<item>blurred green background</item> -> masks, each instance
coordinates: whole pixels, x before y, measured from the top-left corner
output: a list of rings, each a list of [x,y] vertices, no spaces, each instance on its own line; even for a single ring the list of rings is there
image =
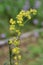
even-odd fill
[[[7,36],[5,37],[9,37],[9,30],[8,32],[9,26],[9,19],[11,18],[15,19],[17,14],[19,13],[22,8],[24,4],[24,1],[26,0],[20,0],[22,1],[18,0],[0,0],[0,34],[4,34],[3,33]]]

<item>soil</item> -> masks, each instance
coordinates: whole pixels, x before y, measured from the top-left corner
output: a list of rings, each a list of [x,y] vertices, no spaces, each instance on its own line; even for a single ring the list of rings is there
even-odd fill
[[[9,53],[8,50],[9,50],[8,45],[3,45],[5,46],[0,46],[0,65],[4,65],[4,64],[8,59],[9,55],[7,54]],[[35,44],[37,43],[37,39],[33,37],[29,37],[29,38],[21,40],[21,42],[20,46],[25,53],[26,51],[26,47],[27,45],[32,43]]]
[[[8,45],[3,45],[5,46],[1,46],[0,49],[0,65],[4,65],[5,62],[8,58]]]

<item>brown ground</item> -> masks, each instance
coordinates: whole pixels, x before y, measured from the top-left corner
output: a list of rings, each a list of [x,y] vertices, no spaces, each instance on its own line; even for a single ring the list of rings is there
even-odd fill
[[[3,64],[7,61],[5,60],[8,60],[8,45],[3,45],[5,46],[1,46],[0,49],[0,65],[5,65]],[[25,52],[26,50],[26,48],[25,48],[28,44],[33,43],[38,43],[36,41],[37,39],[33,37],[31,37],[24,40],[21,40],[21,44],[20,46]]]
[[[7,59],[8,55],[8,46],[6,45],[2,46],[0,48],[0,65],[4,65],[4,63]]]

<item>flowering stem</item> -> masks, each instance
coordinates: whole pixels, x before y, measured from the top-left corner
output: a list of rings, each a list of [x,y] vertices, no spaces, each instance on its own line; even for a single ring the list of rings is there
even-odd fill
[[[10,65],[12,65],[11,58],[11,49],[9,44],[9,53],[10,61]]]

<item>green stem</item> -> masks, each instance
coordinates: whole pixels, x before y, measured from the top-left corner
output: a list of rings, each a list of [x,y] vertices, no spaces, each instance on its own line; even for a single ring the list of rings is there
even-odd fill
[[[10,61],[10,65],[12,65],[12,62],[11,59],[12,61],[11,56],[11,48],[9,44],[9,53]]]
[[[23,23],[26,24],[28,20],[28,19]]]
[[[25,25],[28,21],[28,18],[24,23]],[[30,24],[30,21],[29,22]]]

